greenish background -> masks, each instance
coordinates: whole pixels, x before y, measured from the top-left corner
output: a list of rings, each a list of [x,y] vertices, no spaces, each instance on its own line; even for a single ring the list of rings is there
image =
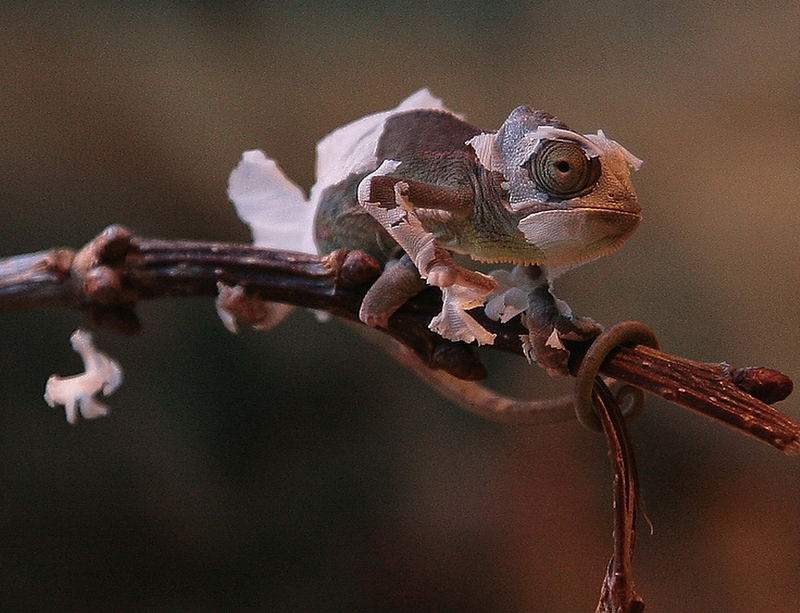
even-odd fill
[[[79,246],[109,223],[121,223],[144,235],[244,242],[249,235],[225,197],[226,177],[244,149],[261,147],[304,187],[313,183],[313,144],[331,129],[373,111],[388,108],[425,85],[478,126],[497,127],[513,107],[526,102],[548,110],[586,133],[601,128],[646,161],[636,180],[646,222],[620,253],[571,272],[557,288],[577,311],[606,323],[637,318],[655,327],[666,350],[697,359],[775,366],[800,381],[798,130],[800,111],[800,7],[797,3],[445,2],[113,2],[5,3],[0,11],[0,254],[9,255],[59,245]],[[572,423],[532,429],[487,424],[458,410],[338,322],[323,325],[301,312],[271,333],[231,335],[222,328],[208,299],[142,304],[143,334],[129,339],[99,331],[99,344],[126,367],[126,384],[111,398],[112,417],[72,428],[40,399],[47,375],[79,370],[67,337],[83,321],[78,313],[44,310],[0,314],[0,609],[7,611],[350,611],[395,612],[592,611],[611,546],[610,486],[604,440]],[[653,400],[646,415],[632,428],[652,535],[642,521],[635,575],[649,610],[796,613],[800,608],[800,462],[664,402]],[[519,360],[488,355],[494,385],[528,397],[557,385]],[[800,403],[790,399],[782,408],[800,419]]]

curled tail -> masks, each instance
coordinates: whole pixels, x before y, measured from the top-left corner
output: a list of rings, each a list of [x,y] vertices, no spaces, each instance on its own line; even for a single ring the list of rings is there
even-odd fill
[[[574,390],[572,394],[542,400],[523,400],[505,396],[473,381],[462,380],[442,370],[435,370],[426,365],[422,359],[409,348],[387,335],[365,332],[363,326],[356,327],[362,335],[379,345],[392,356],[427,382],[444,396],[475,415],[500,423],[537,425],[562,422],[577,418],[581,425],[591,430],[601,431],[602,427],[593,410],[592,391],[601,366],[612,350],[622,344],[639,344],[657,349],[658,342],[652,329],[640,322],[624,321],[604,330],[594,341],[584,357],[576,375]],[[620,385],[614,394],[625,418],[632,419],[640,414],[644,405],[644,391],[629,385]],[[606,384],[612,383],[614,379],[602,377]]]
[[[378,345],[399,362],[411,370],[445,397],[466,410],[480,417],[500,423],[538,425],[568,421],[576,418],[572,394],[548,399],[536,400],[525,400],[509,397],[492,390],[477,382],[459,379],[442,370],[435,370],[426,365],[422,359],[410,349],[398,341],[386,335],[358,325],[351,325],[359,334]]]

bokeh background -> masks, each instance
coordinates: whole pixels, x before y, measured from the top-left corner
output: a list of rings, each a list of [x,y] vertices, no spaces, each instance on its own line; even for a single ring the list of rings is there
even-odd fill
[[[776,366],[800,381],[800,309],[798,305],[800,9],[798,3],[455,2],[6,2],[0,10],[0,254],[9,255],[60,245],[78,246],[113,221],[149,236],[246,241],[249,235],[225,197],[227,175],[245,148],[263,147],[304,187],[313,183],[313,146],[327,131],[364,114],[389,107],[424,85],[480,127],[498,127],[513,106],[531,102],[586,132],[602,128],[646,162],[635,178],[647,218],[622,252],[572,272],[557,287],[577,312],[607,323],[637,318],[654,326],[667,350],[696,359]],[[220,325],[210,300],[190,299],[141,304],[142,334],[129,338],[98,331],[99,346],[124,363],[127,382],[111,399],[112,417],[71,427],[40,398],[48,374],[78,372],[80,362],[67,341],[81,314],[51,309],[0,314],[0,609],[7,611],[348,611],[399,612],[593,611],[611,546],[610,482],[604,440],[572,423],[536,428],[503,427],[478,420],[449,404],[340,323],[321,324],[302,312],[272,332],[231,335]],[[797,613],[800,608],[800,461],[654,399],[632,429],[652,534],[642,522],[635,576],[649,610]],[[529,397],[558,386],[514,357],[487,356],[493,385]],[[790,399],[781,408],[800,419],[800,402]]]

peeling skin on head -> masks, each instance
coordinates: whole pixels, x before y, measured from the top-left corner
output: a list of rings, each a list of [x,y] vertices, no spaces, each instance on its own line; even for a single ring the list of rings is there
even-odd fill
[[[577,142],[584,146],[590,157],[598,157],[604,152],[586,135],[582,135],[572,131],[550,126],[541,126],[526,136],[526,140],[530,141],[533,151],[540,141],[545,140],[556,140],[563,139]]]
[[[563,140],[575,142],[582,146],[590,158],[603,157],[614,166],[619,166],[617,160],[624,161],[624,169],[636,171],[641,167],[642,161],[616,142],[606,137],[602,130],[598,130],[597,134],[582,134],[555,126],[543,125],[527,132],[501,150],[497,132],[483,132],[468,140],[467,144],[473,148],[481,165],[490,171],[498,172],[506,178],[503,187],[509,191],[509,205],[513,211],[523,211],[530,207],[532,203],[538,203],[541,209],[556,208],[556,204],[550,204],[550,196],[531,182],[524,165],[536,151],[542,141],[553,140]],[[625,170],[612,170],[615,174],[626,175]]]
[[[601,130],[595,135],[583,135],[567,130],[550,126],[541,126],[530,133],[523,139],[529,156],[533,152],[540,141],[564,139],[578,142],[583,145],[591,157],[597,157],[603,154],[605,149],[602,145],[609,143],[618,146],[615,142],[607,139]],[[486,169],[501,172],[506,171],[506,165],[500,153],[496,147],[496,132],[484,132],[467,141],[469,145],[473,147],[480,162]],[[640,165],[642,161],[623,149],[629,157]],[[637,170],[639,166],[630,165]]]
[[[519,221],[519,228],[530,242],[538,245],[547,255],[547,263],[551,266],[574,265],[609,254],[617,250],[638,225],[641,217],[637,214],[599,209],[573,209],[535,212]]]
[[[607,138],[602,129],[594,135],[585,135],[585,137],[595,144],[599,148],[604,151],[618,150],[623,155],[630,168],[634,171],[638,171],[644,162],[639,158],[634,155],[624,147],[617,142]]]

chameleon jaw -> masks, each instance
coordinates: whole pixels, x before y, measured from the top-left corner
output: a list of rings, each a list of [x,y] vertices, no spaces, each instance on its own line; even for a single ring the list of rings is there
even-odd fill
[[[532,213],[521,220],[518,225],[527,240],[545,253],[544,262],[550,265],[571,265],[608,254],[616,250],[633,232],[641,221],[641,215],[636,212],[598,208],[581,207],[567,210],[551,210]]]

